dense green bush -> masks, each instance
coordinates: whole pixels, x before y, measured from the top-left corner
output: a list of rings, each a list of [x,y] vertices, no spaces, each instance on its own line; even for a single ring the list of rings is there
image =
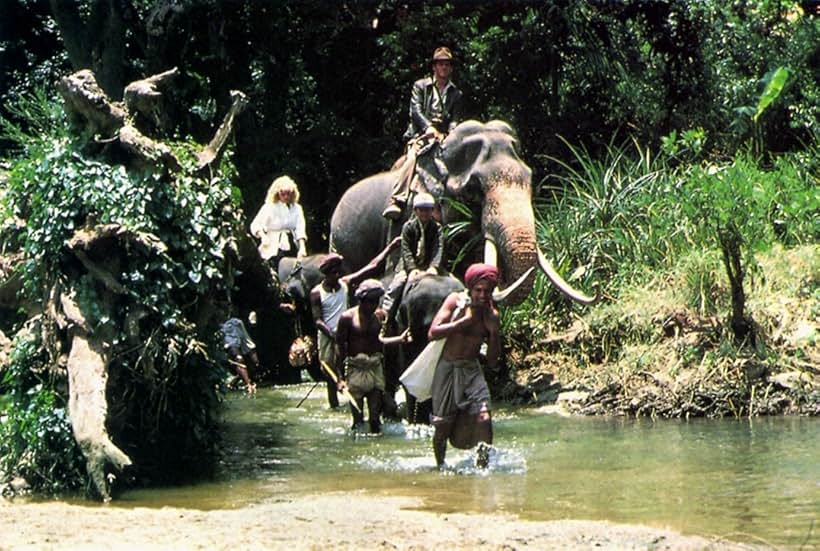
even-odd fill
[[[43,353],[37,336],[30,335],[18,339],[9,364],[2,373],[0,380],[0,409],[3,417],[0,423],[0,472],[22,476],[34,489],[49,492],[63,491],[82,488],[85,482],[85,471],[83,458],[79,448],[73,437],[68,419],[64,378],[50,369]]]
[[[230,164],[209,179],[195,175],[194,143],[178,143],[173,146],[184,167],[182,173],[134,172],[115,162],[95,143],[74,139],[58,103],[46,100],[44,94],[22,98],[18,111],[30,118],[24,128],[5,121],[5,135],[19,143],[18,155],[8,160],[8,172],[0,208],[5,220],[23,220],[14,239],[24,254],[25,293],[32,303],[45,304],[53,290],[75,290],[76,300],[94,331],[111,335],[112,359],[109,369],[109,409],[115,421],[110,428],[113,438],[135,461],[137,472],[155,480],[187,475],[208,467],[216,437],[216,424],[224,371],[218,362],[223,354],[217,327],[227,313],[225,301],[232,283],[236,236],[241,227],[240,195],[232,185]],[[12,433],[26,429],[19,412],[37,412],[45,403],[59,405],[65,396],[65,374],[56,352],[42,342],[37,354],[55,376],[45,381],[24,376],[25,368],[4,373],[4,391],[16,397],[6,404],[8,417],[3,430]],[[119,262],[114,278],[125,289],[106,310],[101,294],[106,292],[95,278],[89,275],[65,243],[76,231],[113,223],[121,228],[119,242],[109,249]],[[28,455],[55,453],[46,446],[27,450]],[[40,322],[46,333],[56,331],[46,315]],[[129,323],[137,323],[137,342]],[[50,421],[51,428],[68,427]],[[28,344],[23,356],[35,351]],[[15,461],[8,455],[7,468]],[[74,472],[68,464],[61,468]]]

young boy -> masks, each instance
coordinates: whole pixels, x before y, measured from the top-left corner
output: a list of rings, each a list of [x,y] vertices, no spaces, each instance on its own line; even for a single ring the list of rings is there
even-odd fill
[[[388,318],[394,320],[406,283],[426,273],[436,275],[441,270],[443,245],[441,234],[441,224],[434,219],[433,214],[435,203],[433,196],[427,193],[418,193],[413,200],[414,215],[402,226],[400,259],[396,267],[396,272],[384,298],[383,307],[388,313]]]

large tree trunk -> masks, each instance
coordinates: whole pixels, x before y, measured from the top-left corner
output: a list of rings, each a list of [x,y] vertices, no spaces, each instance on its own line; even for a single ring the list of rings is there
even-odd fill
[[[90,69],[95,73],[100,84],[108,95],[116,99],[121,99],[125,82],[124,65],[126,40],[125,38],[126,28],[123,18],[123,6],[128,4],[120,0],[93,0],[88,18],[84,19],[80,10],[82,4],[78,2],[59,0],[50,0],[52,13],[57,24],[71,63],[75,70]]]
[[[116,224],[98,225],[90,220],[64,243],[76,258],[77,277],[88,276],[95,282],[99,303],[95,305],[109,322],[92,328],[88,321],[95,318],[73,299],[73,293],[57,293],[64,317],[57,311],[52,317],[66,319],[72,322],[69,330],[70,350],[67,361],[69,392],[69,415],[74,435],[86,459],[88,473],[98,493],[106,500],[110,499],[110,476],[131,464],[131,460],[113,441],[108,431],[118,419],[111,419],[107,400],[108,370],[112,358],[118,351],[114,339],[116,331],[124,332],[130,347],[140,347],[140,320],[148,314],[140,306],[131,304],[120,328],[112,325],[117,318],[115,305],[130,298],[127,286],[117,279],[132,247],[138,246],[155,255],[165,254],[166,246],[152,234],[134,232]],[[181,166],[167,145],[149,137],[131,123],[137,113],[142,117],[147,132],[161,128],[160,100],[162,96],[158,88],[175,75],[176,69],[172,69],[130,84],[127,88],[126,105],[115,102],[101,89],[91,71],[83,70],[62,79],[59,88],[66,101],[66,112],[93,134],[103,136],[106,148],[118,146],[127,155],[131,167],[158,172],[181,170]],[[235,118],[246,104],[245,94],[234,92],[234,102],[210,144],[198,156],[200,170],[205,171],[216,166],[232,131]],[[205,325],[213,312],[210,301],[203,301],[197,321]],[[143,361],[146,373],[153,374],[151,359]]]
[[[69,389],[68,411],[74,435],[86,459],[87,471],[99,495],[106,501],[110,500],[110,481],[105,470],[110,466],[114,467],[118,472],[131,464],[131,459],[112,442],[107,430],[108,405],[106,395],[111,347],[105,343],[103,339],[90,332],[84,315],[71,296],[63,295],[61,300],[65,314],[74,323],[67,365]]]

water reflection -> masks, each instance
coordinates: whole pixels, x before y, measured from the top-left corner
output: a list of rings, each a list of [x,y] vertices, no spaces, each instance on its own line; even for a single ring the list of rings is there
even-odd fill
[[[352,437],[348,431],[351,416],[346,409],[328,410],[320,393],[295,408],[310,386],[301,385],[279,389],[262,389],[254,399],[232,394],[225,422],[225,447],[216,481],[187,487],[128,492],[117,506],[179,506],[209,509],[241,506],[260,501],[278,499],[283,495],[328,491],[358,491],[423,497],[424,509],[441,512],[510,512],[532,520],[591,519],[666,527],[690,534],[722,536],[737,540],[787,546],[820,545],[820,527],[814,527],[820,508],[820,420],[805,418],[769,418],[749,420],[702,420],[654,422],[647,420],[557,417],[529,409],[501,409],[495,413],[496,452],[487,471],[475,470],[472,452],[448,449],[446,472],[437,471],[431,450],[431,429],[387,422],[381,437]]]

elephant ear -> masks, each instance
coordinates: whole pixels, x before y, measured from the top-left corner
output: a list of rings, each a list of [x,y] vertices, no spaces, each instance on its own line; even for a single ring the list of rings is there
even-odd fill
[[[463,195],[466,191],[469,183],[475,177],[480,180],[485,176],[487,161],[496,152],[508,152],[517,158],[517,150],[518,141],[514,131],[505,121],[494,120],[484,124],[474,121],[468,121],[461,124],[450,134],[443,144],[442,159],[448,170],[447,189],[450,194]]]
[[[442,183],[446,181],[448,174],[447,168],[438,155],[423,155],[417,158],[416,169],[416,173],[423,183],[425,188],[439,198],[442,194]]]
[[[446,183],[447,190],[450,194],[457,195],[463,194],[467,185],[474,176],[479,177],[482,166],[482,161],[488,153],[489,147],[487,140],[481,133],[476,133],[467,136],[459,135],[451,135],[445,142],[445,147],[441,158],[448,170],[448,177]]]

